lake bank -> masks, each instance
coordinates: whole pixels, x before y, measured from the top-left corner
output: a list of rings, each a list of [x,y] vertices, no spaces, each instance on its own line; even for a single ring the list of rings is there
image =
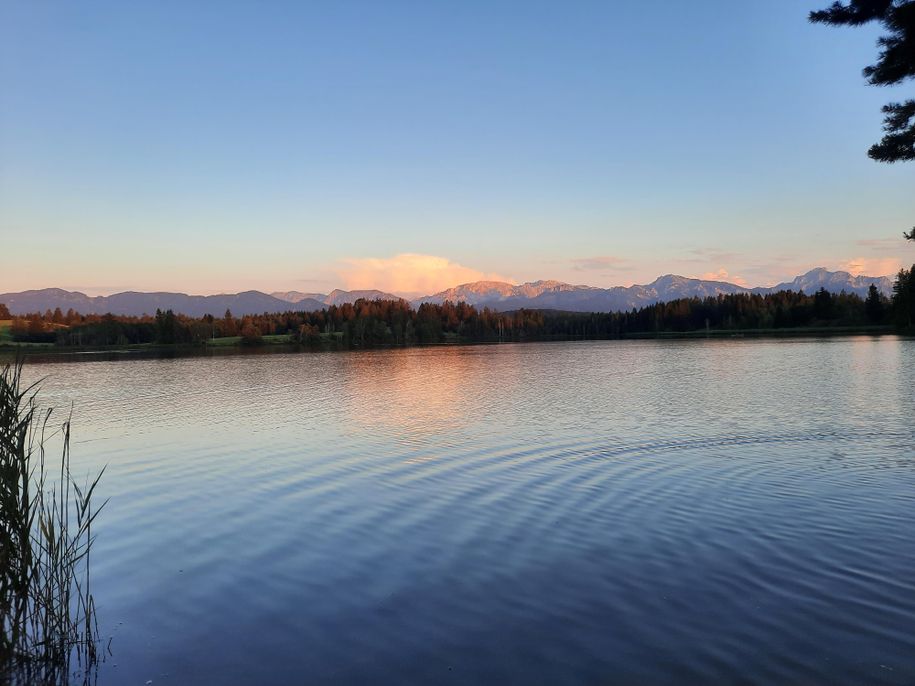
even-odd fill
[[[263,335],[259,341],[247,342],[239,336],[211,339],[201,344],[171,344],[153,343],[101,346],[63,346],[52,343],[15,342],[8,338],[0,341],[0,354],[49,355],[76,356],[102,353],[148,355],[189,355],[228,352],[253,352],[271,350],[310,352],[338,352],[358,350],[377,350],[453,346],[497,345],[507,343],[533,343],[595,341],[721,339],[758,338],[805,338],[902,335],[893,326],[869,326],[795,327],[760,329],[705,329],[690,331],[632,332],[616,337],[583,337],[561,336],[513,339],[471,340],[448,334],[443,342],[435,343],[357,345],[353,343],[344,344],[342,334],[320,334],[321,342],[299,343],[293,335]]]

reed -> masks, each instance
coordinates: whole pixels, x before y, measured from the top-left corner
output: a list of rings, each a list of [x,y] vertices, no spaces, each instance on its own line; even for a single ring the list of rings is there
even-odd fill
[[[0,637],[0,684],[52,684],[91,683],[99,657],[98,634],[94,601],[90,589],[90,552],[94,539],[92,526],[103,505],[95,507],[92,500],[102,473],[80,486],[70,473],[70,418],[57,425],[52,423],[52,410],[41,410],[37,403],[38,384],[23,387],[21,361],[5,366],[0,373],[0,616],[3,622]],[[61,445],[60,463],[47,461],[46,444]]]

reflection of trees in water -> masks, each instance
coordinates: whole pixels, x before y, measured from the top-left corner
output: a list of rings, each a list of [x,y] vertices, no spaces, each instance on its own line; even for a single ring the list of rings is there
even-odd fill
[[[81,485],[72,477],[69,467],[69,420],[54,429],[50,422],[52,412],[37,410],[34,386],[21,388],[21,362],[6,366],[0,374],[0,611],[3,623],[0,638],[0,682],[11,684],[94,684],[100,653],[94,601],[90,591],[89,555],[93,540],[92,524],[101,507],[93,507],[93,494],[101,476]],[[63,442],[60,463],[46,464],[45,441],[55,438]]]

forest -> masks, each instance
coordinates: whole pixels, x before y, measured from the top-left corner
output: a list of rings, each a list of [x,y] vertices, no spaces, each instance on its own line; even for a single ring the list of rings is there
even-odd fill
[[[504,313],[463,303],[423,304],[414,309],[405,301],[363,300],[310,312],[289,312],[235,317],[228,311],[221,316],[189,317],[168,311],[141,317],[87,314],[58,310],[15,317],[0,303],[0,320],[11,320],[9,332],[14,342],[54,344],[59,347],[97,347],[139,345],[258,345],[278,343],[333,349],[506,341],[598,339],[715,333],[799,331],[805,329],[862,329],[892,326],[906,333],[915,328],[915,265],[912,270],[899,271],[892,298],[882,296],[873,285],[866,299],[849,293],[833,294],[823,289],[809,295],[802,292],[782,291],[770,294],[734,294],[703,298],[687,298],[647,306],[626,312],[584,313],[523,309]]]

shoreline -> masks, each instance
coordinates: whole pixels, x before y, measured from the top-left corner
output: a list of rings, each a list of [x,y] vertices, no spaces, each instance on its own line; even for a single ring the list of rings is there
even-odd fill
[[[38,343],[3,341],[0,345],[0,356],[9,353],[13,355],[62,357],[106,354],[119,355],[150,353],[156,355],[192,356],[196,354],[218,353],[299,352],[342,352],[376,350],[439,347],[457,347],[519,343],[577,342],[588,341],[745,339],[812,338],[862,336],[911,335],[888,326],[873,326],[835,327],[808,327],[769,329],[717,330],[698,330],[682,332],[635,332],[616,337],[548,336],[512,339],[462,340],[456,339],[433,343],[404,345],[380,344],[367,346],[343,345],[329,338],[318,345],[298,343],[289,335],[270,336],[258,343],[243,343],[239,337],[228,339],[216,339],[203,344],[168,344],[154,343],[102,346],[61,346],[51,343]]]

